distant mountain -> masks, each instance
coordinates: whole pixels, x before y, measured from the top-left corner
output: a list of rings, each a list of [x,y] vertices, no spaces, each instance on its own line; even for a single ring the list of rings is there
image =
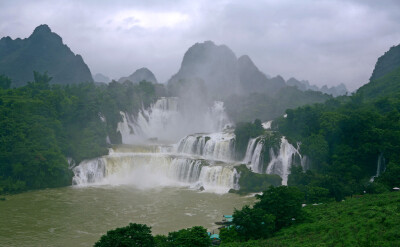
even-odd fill
[[[349,92],[348,91],[346,87],[342,82],[341,84],[340,84],[336,86],[328,87],[325,85],[319,90],[317,91],[320,91],[324,93],[329,94],[335,97],[345,95]]]
[[[298,88],[299,90],[304,91],[310,90],[315,91],[320,91],[320,90],[317,86],[313,85],[309,85],[311,84],[307,81],[305,80],[300,81],[293,77],[286,81],[286,84],[290,86],[294,86]]]
[[[110,78],[100,73],[98,73],[94,75],[93,78],[95,82],[105,83],[109,83],[111,80]]]
[[[278,91],[280,88],[285,87],[285,82],[283,78],[279,76],[272,78],[268,78],[264,73],[260,71],[250,58],[249,56],[243,54],[238,60],[239,76],[242,89],[248,93],[258,92],[262,91],[264,92],[268,92],[272,93]]]
[[[273,93],[285,86],[285,82],[282,77],[278,76],[270,79],[258,69],[249,56],[245,55],[238,59],[232,50],[225,45],[216,45],[211,41],[206,41],[202,43],[197,43],[190,47],[184,56],[180,69],[168,82],[170,88],[174,88],[187,82],[192,83],[195,81],[202,81],[210,95],[219,97],[223,97],[235,94],[246,94],[254,92],[258,92]]]
[[[134,83],[140,83],[138,82],[145,80],[143,81],[153,82],[151,83],[156,84],[158,83],[156,78],[155,76],[149,69],[145,68],[139,68],[141,69],[137,69],[134,73],[127,77],[122,77],[117,81],[121,83],[122,83],[126,81],[130,81]]]
[[[310,85],[309,81],[304,80],[300,81],[294,78],[290,78],[290,79],[286,81],[286,84],[290,86],[294,86],[298,88],[299,90],[304,91],[310,90],[313,91],[318,91],[331,95],[335,97],[343,95],[345,95],[349,92],[344,84],[340,84],[337,86],[328,87],[325,85],[321,88],[320,88],[315,85]]]
[[[372,74],[370,78],[370,82],[376,80],[397,69],[400,67],[400,45],[390,47],[389,51],[385,52],[385,54],[378,58],[378,59]]]
[[[25,85],[29,81],[33,81],[33,71],[43,72],[47,71],[50,76],[53,77],[51,83],[67,84],[72,83],[89,82],[93,82],[92,76],[90,71],[80,55],[76,55],[62,42],[62,38],[51,30],[47,25],[39,25],[28,38],[24,39],[18,38],[14,40],[9,37],[5,37],[0,40],[0,74],[4,74],[12,79],[12,86],[17,87]]]
[[[217,46],[211,41],[207,41],[203,43],[197,43],[188,49],[184,55],[179,71],[169,80],[168,84],[170,88],[173,88],[180,84],[182,84],[186,81],[203,81],[209,93],[214,96],[226,96],[232,94],[239,93],[241,88],[239,79],[237,58],[230,48],[224,45]]]

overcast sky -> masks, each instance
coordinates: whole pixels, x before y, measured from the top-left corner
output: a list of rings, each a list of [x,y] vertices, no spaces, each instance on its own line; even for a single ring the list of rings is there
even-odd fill
[[[147,67],[154,72],[159,82],[165,82],[179,69],[184,53],[193,43],[211,40],[218,44],[225,44],[231,48],[238,57],[247,53],[263,73],[274,76],[280,74],[286,79],[293,77],[305,79],[318,86],[344,83],[350,90],[354,90],[368,81],[378,57],[391,47],[400,43],[400,0],[273,0],[258,1],[210,0],[197,1],[169,0],[159,1],[151,0],[141,1],[115,0],[111,1],[93,0],[36,0],[0,0],[0,37],[7,36],[25,38],[29,36],[35,27],[41,24],[48,24],[52,30],[60,35],[73,52],[81,54],[93,74],[100,72],[114,79],[131,74],[138,68]]]

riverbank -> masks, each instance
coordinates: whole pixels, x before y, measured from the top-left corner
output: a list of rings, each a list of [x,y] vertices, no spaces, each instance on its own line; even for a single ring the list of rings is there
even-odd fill
[[[246,243],[227,243],[220,245],[225,247],[268,246],[400,246],[400,226],[398,222],[400,218],[400,192],[389,192],[384,194],[374,195],[365,195],[351,198],[347,198],[341,202],[333,202],[325,204],[311,205],[304,206],[304,209],[307,215],[307,221],[281,230],[275,234],[275,236],[266,240],[250,241]]]

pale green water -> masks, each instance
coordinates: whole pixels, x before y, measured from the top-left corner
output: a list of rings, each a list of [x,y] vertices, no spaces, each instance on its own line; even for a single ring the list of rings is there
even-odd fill
[[[127,225],[131,222],[144,223],[152,227],[153,234],[165,234],[172,231],[197,225],[203,226],[209,229],[217,228],[213,223],[221,220],[223,214],[232,214],[234,207],[240,208],[245,204],[252,204],[255,198],[243,197],[233,194],[222,194],[204,193],[183,188],[177,188],[167,187],[156,189],[140,190],[134,187],[126,186],[100,186],[82,188],[70,187],[29,192],[6,197],[7,201],[0,201],[0,246],[91,246],[108,230]]]

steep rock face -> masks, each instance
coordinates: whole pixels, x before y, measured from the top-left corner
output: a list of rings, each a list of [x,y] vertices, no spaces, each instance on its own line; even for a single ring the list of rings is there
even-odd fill
[[[122,77],[117,81],[121,83],[122,83],[126,81],[130,81],[134,83],[138,83],[141,81],[146,81],[154,83],[152,84],[156,84],[158,83],[156,78],[155,76],[149,69],[145,68],[141,68],[137,70],[134,73],[127,77]]]
[[[400,68],[400,43],[399,45],[391,47],[385,54],[380,57],[379,57],[372,74],[369,81],[373,81],[383,77],[385,75],[399,68]]]
[[[197,43],[188,49],[184,56],[180,70],[168,81],[169,87],[175,87],[176,85],[183,84],[187,81],[203,81],[210,95],[217,96],[224,96],[240,92],[240,81],[238,71],[238,65],[236,56],[227,46],[223,45],[216,46],[212,41],[207,41],[203,43]]]
[[[269,79],[265,74],[258,69],[249,56],[243,54],[238,60],[239,76],[242,88],[246,93],[250,93],[263,91],[269,93],[273,93],[285,86],[285,81],[277,77]]]
[[[28,81],[33,81],[33,71],[43,72],[47,71],[50,76],[53,77],[51,83],[67,84],[85,82],[93,82],[92,76],[90,71],[80,55],[76,55],[62,42],[62,38],[51,30],[47,25],[39,25],[27,39],[18,39],[13,40],[9,37],[5,37],[0,40],[0,74],[4,74],[11,78],[13,82],[12,87],[24,86]]]

